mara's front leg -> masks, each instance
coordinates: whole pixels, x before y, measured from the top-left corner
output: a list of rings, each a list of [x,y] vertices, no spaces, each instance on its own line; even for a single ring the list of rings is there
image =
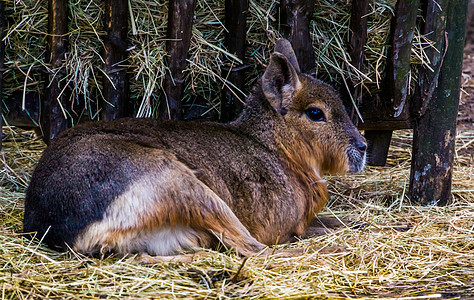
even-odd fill
[[[345,218],[329,217],[320,217],[316,216],[312,221],[310,225],[306,230],[304,234],[299,237],[302,238],[308,238],[316,236],[321,236],[330,233],[331,231],[346,227],[350,227],[354,225],[354,222],[350,220]]]
[[[239,254],[247,256],[253,255],[263,250],[266,246],[256,240],[242,224],[229,207],[216,193],[198,179],[190,169],[171,155],[158,150],[151,150],[157,153],[149,154],[153,161],[147,161],[147,169],[152,171],[140,175],[123,193],[114,199],[107,209],[102,220],[92,223],[79,235],[74,244],[74,249],[80,252],[91,253],[107,250],[122,253],[147,253],[151,255],[175,255],[185,251],[211,247],[220,242],[227,247],[234,248]]]

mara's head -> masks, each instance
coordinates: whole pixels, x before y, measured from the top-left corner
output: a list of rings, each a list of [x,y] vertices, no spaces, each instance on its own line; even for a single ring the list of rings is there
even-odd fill
[[[354,172],[359,172],[365,167],[366,157],[366,142],[364,138],[353,124],[348,116],[338,93],[330,86],[308,75],[301,74],[295,54],[288,40],[280,39],[276,45],[275,51],[272,55],[268,66],[262,78],[262,91],[273,107],[285,120],[288,125],[299,131],[309,143],[319,161],[317,161],[319,172],[340,173],[349,171]]]

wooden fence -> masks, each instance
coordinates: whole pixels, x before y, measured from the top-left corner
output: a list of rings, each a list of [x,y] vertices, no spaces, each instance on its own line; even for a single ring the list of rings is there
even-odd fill
[[[364,131],[369,142],[370,164],[384,165],[393,130],[414,128],[413,153],[409,195],[412,201],[423,204],[446,204],[450,197],[455,132],[459,95],[464,33],[468,0],[398,0],[393,18],[383,93],[362,99],[361,86],[350,81],[347,107],[351,107],[353,120]],[[107,74],[103,82],[103,93],[105,100],[101,107],[102,119],[109,120],[125,116],[131,111],[126,70],[116,65],[126,58],[128,24],[127,20],[128,0],[105,0],[105,35],[103,42],[105,50],[104,67]],[[170,71],[166,76],[164,88],[168,105],[160,105],[160,118],[181,119],[181,100],[183,93],[183,73],[190,44],[192,25],[196,0],[169,0],[166,50],[168,54],[167,63]],[[292,42],[303,72],[311,72],[314,68],[314,53],[310,36],[310,20],[316,8],[312,0],[280,0],[280,18],[282,34]],[[68,0],[49,0],[49,16],[47,57],[53,69],[59,68],[64,62],[67,45]],[[45,90],[42,99],[41,125],[46,143],[68,126],[60,110],[63,99],[60,73],[55,75],[45,73],[45,81],[50,83]],[[225,25],[228,30],[225,41],[228,50],[244,62],[248,0],[225,0]],[[422,9],[423,23],[418,27],[434,41],[435,48],[427,50],[434,72],[422,67],[419,71],[417,90],[413,97],[408,96],[410,56],[418,9]],[[367,19],[369,0],[352,1],[350,52],[352,65],[362,71],[364,58],[363,51],[367,36]],[[222,92],[222,121],[229,121],[237,116],[243,106],[236,96],[242,88],[246,68],[244,63],[231,69],[228,79],[237,89],[226,87]],[[4,1],[0,1],[1,34],[3,39],[5,28]],[[4,41],[0,50],[0,91],[4,66]],[[360,122],[359,113],[363,116],[364,122]]]

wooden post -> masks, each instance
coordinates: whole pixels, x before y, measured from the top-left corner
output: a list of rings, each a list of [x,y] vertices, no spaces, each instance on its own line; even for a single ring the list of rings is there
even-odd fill
[[[409,111],[407,103],[409,79],[411,50],[418,9],[421,0],[398,0],[395,9],[395,15],[392,20],[390,39],[390,47],[388,52],[385,84],[387,97],[383,100],[382,113],[388,118],[394,118],[409,119],[408,113]],[[389,149],[390,142],[392,134],[384,130],[372,130],[365,133],[369,143],[377,147],[385,147],[380,149],[369,148],[368,157],[368,163],[371,165],[380,165],[385,164]]]
[[[373,130],[365,130],[364,135],[366,139],[368,144],[367,154],[367,161],[368,165],[375,166],[384,166],[387,159],[392,136],[393,130],[380,130],[377,129]]]
[[[367,39],[367,20],[369,1],[367,0],[362,0],[358,1],[353,1],[352,3],[350,29],[350,46],[349,53],[351,58],[351,62],[353,66],[362,72],[364,72],[363,64],[364,60],[364,49]],[[363,79],[358,78],[359,83],[353,80],[350,85],[351,99],[354,101],[350,103],[345,103],[346,106],[351,108],[350,112],[350,116],[355,125],[358,125],[359,118],[356,112],[356,107],[358,107],[362,99],[362,85],[360,83]]]
[[[103,92],[105,100],[102,103],[102,109],[101,114],[103,120],[112,120],[121,117],[130,116],[133,109],[128,96],[128,84],[126,68],[119,65],[127,58],[127,44],[128,20],[127,16],[128,8],[128,0],[122,0],[118,1],[110,0],[105,0],[105,26],[106,36],[104,40],[105,61],[104,68],[107,75],[103,80]]]
[[[410,66],[410,62],[412,43],[416,21],[418,8],[420,4],[420,0],[398,0],[396,4],[395,15],[392,21],[390,40],[390,47],[388,52],[386,72],[386,84],[388,99],[383,103],[387,106],[385,110],[388,116],[396,118],[407,112],[407,107],[406,103],[408,94],[408,90]]]
[[[393,131],[391,130],[365,130],[364,135],[367,141],[368,147],[367,146],[368,160],[368,164],[374,166],[383,166],[385,165]]]
[[[64,115],[61,105],[64,107],[63,102],[64,95],[61,94],[62,90],[61,82],[62,72],[58,72],[55,74],[48,74],[46,81],[48,84],[45,91],[45,95],[42,102],[42,107],[40,120],[44,141],[48,144],[61,131],[67,129],[67,121]],[[50,66],[53,72],[57,71],[63,64],[67,47],[68,11],[68,2],[60,0],[48,0],[49,17],[48,22],[48,39],[46,57],[49,58]]]
[[[310,35],[310,23],[314,10],[314,0],[280,0],[280,22],[283,35],[290,41],[294,49],[302,73],[312,73],[315,69],[315,56],[311,38]]]
[[[425,114],[415,121],[409,194],[412,202],[424,205],[446,205],[451,197],[451,182],[453,167],[456,127],[456,120],[459,104],[460,83],[461,79],[465,26],[467,7],[467,0],[440,0],[436,2],[436,7],[429,4],[426,16],[430,15],[439,21],[446,22],[446,34],[439,37],[440,39],[434,41],[443,45],[442,57],[437,85],[432,94],[430,100],[427,104]],[[423,96],[430,91],[422,90]]]
[[[166,74],[164,90],[165,88],[166,101],[162,101],[159,110],[159,117],[162,119],[181,119],[182,114],[181,101],[184,85],[183,87],[184,79],[183,72],[188,54],[192,32],[193,19],[196,0],[169,0],[168,13],[167,36],[166,48],[168,55],[167,61],[169,70]]]
[[[243,63],[245,58],[246,30],[246,16],[248,8],[248,0],[225,0],[225,26],[227,30],[226,35],[226,42],[227,50],[238,57]],[[234,120],[240,113],[243,107],[244,94],[240,92],[244,87],[245,68],[243,64],[235,66],[230,70],[227,80],[233,84],[237,89],[230,87],[223,88],[223,97],[221,105],[221,121],[226,122]]]
[[[418,72],[418,84],[416,93],[410,108],[413,119],[417,119],[424,115],[433,95],[435,89],[437,85],[446,50],[445,44],[446,24],[446,10],[448,1],[444,1],[443,7],[439,6],[436,2],[425,0],[423,1],[424,17],[425,21],[422,25],[421,31],[425,35],[432,41],[434,42],[434,46],[425,48],[425,53],[429,59],[432,70],[420,65]]]
[[[4,1],[0,1],[0,151],[2,147],[2,137],[3,129],[2,131],[3,121],[3,77],[4,67],[5,47],[5,43],[3,40],[6,27],[5,5]]]

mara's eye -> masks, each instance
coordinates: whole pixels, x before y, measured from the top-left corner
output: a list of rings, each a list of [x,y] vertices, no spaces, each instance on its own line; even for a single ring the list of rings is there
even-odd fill
[[[326,121],[326,118],[324,114],[321,109],[317,108],[310,108],[306,110],[306,115],[313,121],[319,122],[323,122]]]

